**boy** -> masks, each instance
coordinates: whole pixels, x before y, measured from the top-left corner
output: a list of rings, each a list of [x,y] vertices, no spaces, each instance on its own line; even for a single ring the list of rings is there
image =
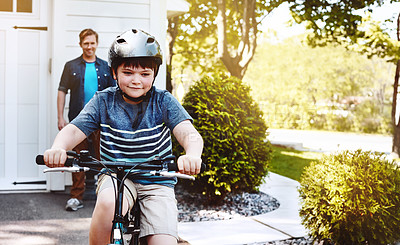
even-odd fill
[[[162,61],[162,56],[159,44],[152,36],[140,30],[132,29],[118,36],[111,46],[109,54],[109,62],[114,77],[117,81],[118,88],[114,87],[97,93],[78,116],[68,125],[59,132],[51,148],[45,152],[44,157],[47,166],[52,167],[62,166],[66,159],[66,151],[71,149],[97,128],[101,130],[101,156],[102,160],[140,162],[158,157],[162,158],[171,154],[170,130],[185,150],[185,155],[178,157],[178,166],[181,173],[193,175],[199,173],[203,146],[203,140],[191,123],[191,118],[179,103],[170,93],[156,89],[153,84]],[[141,239],[150,244],[177,244],[177,210],[173,187],[177,179],[157,176],[142,175],[141,178],[126,182],[128,186],[137,196],[140,201],[141,214]],[[100,175],[98,183],[98,195],[95,208],[93,213],[89,236],[90,244],[107,244],[109,240],[114,210],[114,190],[110,178],[105,175]],[[123,213],[133,207],[134,199],[129,195],[129,191],[125,191]]]

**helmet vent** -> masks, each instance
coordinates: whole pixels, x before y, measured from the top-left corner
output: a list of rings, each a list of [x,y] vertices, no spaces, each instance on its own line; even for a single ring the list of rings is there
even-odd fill
[[[132,29],[132,31],[135,35],[138,31],[136,29]]]
[[[152,43],[156,40],[152,37],[149,37],[147,40],[147,43]]]
[[[122,38],[118,39],[117,40],[117,41],[119,44],[124,43],[126,43],[126,40]]]

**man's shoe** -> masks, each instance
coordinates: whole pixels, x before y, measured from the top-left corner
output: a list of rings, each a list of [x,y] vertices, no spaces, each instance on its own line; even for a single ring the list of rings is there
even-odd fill
[[[68,211],[76,211],[81,208],[83,208],[83,202],[75,198],[72,198],[67,201],[67,204],[65,208]]]

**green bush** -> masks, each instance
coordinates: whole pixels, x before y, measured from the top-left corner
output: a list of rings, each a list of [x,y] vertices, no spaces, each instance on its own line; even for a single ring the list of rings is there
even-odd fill
[[[191,184],[185,182],[185,186],[190,185],[192,190],[202,193],[207,196],[210,202],[217,202],[223,199],[228,192],[255,191],[267,174],[267,168],[272,156],[271,144],[266,141],[266,132],[267,128],[262,113],[250,95],[250,88],[243,84],[241,80],[233,77],[224,79],[205,77],[193,85],[185,96],[183,105],[194,119],[194,125],[204,139],[203,161],[207,164],[208,170],[199,176],[197,180]],[[175,154],[181,150],[174,148]]]
[[[390,162],[384,159],[382,154],[361,151],[361,149],[353,152],[344,151],[334,155],[327,156],[317,162],[313,162],[306,168],[301,178],[299,191],[302,204],[300,214],[304,226],[310,231],[310,235],[319,240],[330,240],[337,244],[390,244],[400,239],[400,169],[394,162]]]

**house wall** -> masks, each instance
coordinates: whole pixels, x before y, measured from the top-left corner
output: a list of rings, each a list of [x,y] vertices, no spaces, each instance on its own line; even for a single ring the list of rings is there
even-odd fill
[[[71,184],[70,175],[61,173],[44,175],[42,171],[45,167],[38,167],[34,162],[34,157],[50,147],[58,131],[57,126],[57,113],[56,106],[58,85],[65,62],[81,55],[78,34],[82,29],[91,28],[99,33],[99,46],[96,54],[101,58],[107,60],[108,49],[116,36],[127,29],[139,28],[154,35],[164,50],[164,54],[167,50],[166,43],[167,17],[183,13],[188,10],[188,4],[182,0],[32,0],[33,8],[32,13],[0,12],[0,191],[29,190],[47,189],[52,190],[63,190],[66,184]],[[155,84],[159,88],[165,89],[166,66],[162,65]],[[47,185],[38,183],[32,185],[32,181],[42,181],[47,179]],[[13,181],[30,183],[13,185]],[[65,119],[68,112],[68,108],[65,112]]]
[[[56,106],[58,85],[65,62],[79,56],[82,52],[79,46],[79,33],[82,29],[91,28],[99,33],[99,46],[96,54],[101,58],[107,60],[108,49],[116,36],[126,30],[134,28],[140,28],[155,36],[165,53],[167,51],[166,43],[167,17],[181,14],[188,10],[188,4],[183,0],[32,0],[32,11],[28,13],[18,13],[14,0],[14,11],[0,11],[0,192],[43,189],[54,190],[64,190],[66,184],[71,184],[70,174],[54,173],[45,175],[42,171],[45,167],[35,165],[34,160],[35,156],[51,146],[58,131],[57,126],[57,111]],[[165,89],[166,66],[162,65],[155,83],[158,88]],[[47,185],[36,183],[47,179]],[[65,112],[65,119],[67,114],[68,108]],[[14,186],[15,181],[20,183]]]

